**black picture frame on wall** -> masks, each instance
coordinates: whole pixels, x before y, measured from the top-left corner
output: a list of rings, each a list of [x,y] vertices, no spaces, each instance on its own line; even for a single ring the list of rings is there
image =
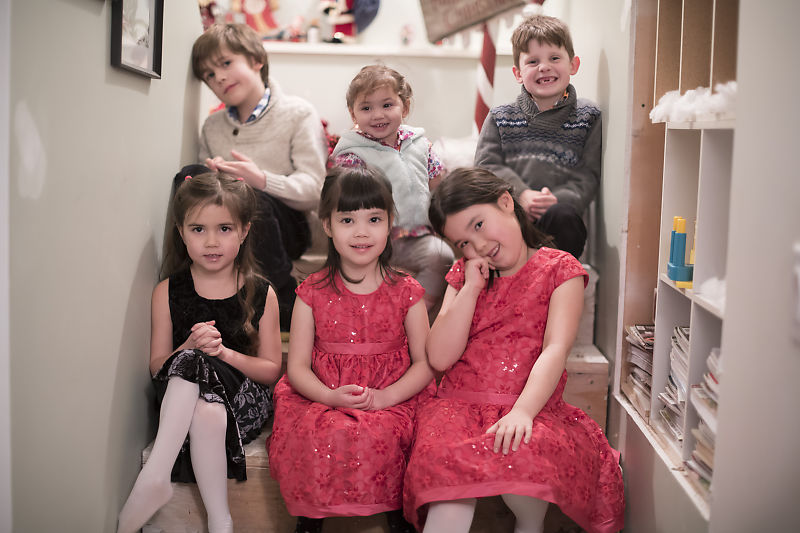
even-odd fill
[[[146,77],[161,79],[163,20],[164,0],[112,0],[111,41],[111,64]]]

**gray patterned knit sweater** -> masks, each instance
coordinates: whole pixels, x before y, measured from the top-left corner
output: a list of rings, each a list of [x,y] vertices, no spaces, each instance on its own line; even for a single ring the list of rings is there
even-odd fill
[[[573,205],[582,214],[597,193],[600,178],[602,129],[600,110],[588,100],[577,98],[575,88],[570,83],[567,98],[549,110],[540,112],[524,86],[515,103],[494,107],[487,116],[481,130],[475,156],[475,165],[489,170],[511,183],[516,196],[526,189],[538,190],[547,186],[559,201]]]

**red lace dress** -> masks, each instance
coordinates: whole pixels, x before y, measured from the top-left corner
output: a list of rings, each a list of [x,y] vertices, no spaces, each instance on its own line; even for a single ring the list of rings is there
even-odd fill
[[[402,508],[402,481],[413,436],[416,397],[385,410],[371,411],[332,407],[310,401],[295,392],[285,375],[277,385],[274,393],[275,419],[268,447],[271,474],[278,480],[282,494],[291,515],[318,518],[330,516],[364,516]],[[297,295],[312,308],[316,327],[312,366],[319,379],[331,388],[352,384],[382,389],[398,380],[411,365],[404,325],[407,312],[424,294],[422,287],[412,277],[399,277],[394,284],[386,280],[375,292],[363,295],[352,293],[336,278],[338,293],[329,285],[313,285],[323,274],[315,273],[298,287]]]
[[[554,392],[533,422],[533,433],[529,444],[522,443],[517,451],[506,455],[493,453],[494,436],[485,431],[510,410],[524,386],[542,347],[550,297],[555,288],[569,279],[586,274],[580,263],[567,253],[542,247],[514,276],[494,279],[492,287],[480,294],[470,330],[468,344],[462,356],[444,375],[436,397],[421,405],[418,414],[416,438],[405,479],[404,506],[406,517],[421,530],[429,502],[498,495],[509,493],[539,498],[556,504],[581,527],[590,532],[612,532],[622,529],[624,516],[624,493],[618,452],[611,448],[599,426],[581,410],[564,402],[562,396],[567,377],[564,372]],[[447,281],[458,290],[464,285],[463,258],[455,264],[447,276]]]

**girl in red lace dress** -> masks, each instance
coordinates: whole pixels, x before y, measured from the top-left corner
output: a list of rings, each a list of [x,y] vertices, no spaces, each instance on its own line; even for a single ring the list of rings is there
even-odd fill
[[[278,481],[289,512],[298,517],[297,531],[320,531],[324,516],[363,516],[386,512],[392,531],[413,531],[402,515],[402,483],[412,439],[418,393],[432,383],[433,375],[425,356],[425,342],[429,329],[422,288],[416,280],[389,267],[393,204],[390,184],[382,176],[365,168],[333,168],[327,176],[321,194],[319,216],[330,242],[326,265],[299,285],[291,326],[287,375],[276,385],[274,429],[269,442],[270,472]]]
[[[578,328],[587,273],[571,254],[543,246],[547,239],[530,225],[506,182],[482,169],[457,169],[434,191],[429,216],[436,231],[450,240],[464,254],[447,275],[449,286],[426,345],[430,366],[445,372],[436,396],[419,409],[416,438],[405,479],[404,498],[406,517],[425,532],[468,532],[477,498],[500,495],[516,517],[515,533],[541,532],[548,502],[554,503],[588,532],[613,532],[623,527],[624,493],[618,453],[610,447],[600,427],[581,410],[564,402],[562,396],[567,377],[565,363]]]

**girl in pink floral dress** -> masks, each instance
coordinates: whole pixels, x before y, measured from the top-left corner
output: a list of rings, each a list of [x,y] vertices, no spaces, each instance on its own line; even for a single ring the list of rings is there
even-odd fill
[[[320,531],[324,516],[363,516],[386,512],[393,531],[413,531],[402,517],[402,482],[412,441],[418,392],[433,384],[433,374],[425,356],[425,342],[429,329],[422,288],[416,280],[389,267],[393,205],[390,185],[382,176],[365,168],[332,168],[322,188],[319,215],[330,243],[327,264],[298,287],[291,329],[287,375],[276,385],[274,429],[269,442],[270,471],[278,481],[289,512],[298,517],[297,531]]]
[[[406,475],[404,497],[406,517],[425,532],[447,533],[469,531],[477,498],[500,495],[516,517],[515,533],[541,532],[548,501],[556,504],[586,531],[601,533],[617,531],[623,527],[624,493],[618,452],[611,448],[599,426],[581,410],[564,402],[562,396],[567,377],[565,363],[575,337],[582,308],[586,272],[571,254],[543,246],[547,239],[530,225],[506,182],[482,169],[457,169],[434,192],[430,210],[431,224],[464,254],[446,277],[449,284],[441,310],[428,335],[427,352],[431,367],[445,372],[436,396],[419,409],[416,438]]]

